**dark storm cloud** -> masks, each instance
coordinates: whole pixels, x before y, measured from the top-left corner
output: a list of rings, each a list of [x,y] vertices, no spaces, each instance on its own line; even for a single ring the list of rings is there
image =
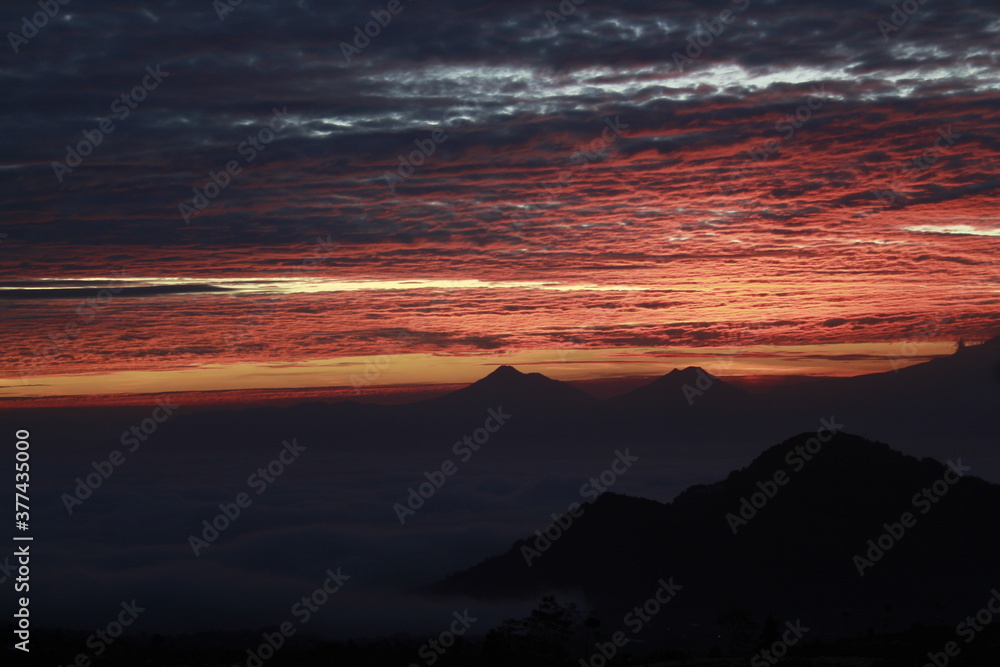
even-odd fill
[[[0,287],[0,300],[38,300],[61,299],[82,299],[95,293],[95,287],[56,288],[44,289],[19,288],[12,290],[7,290]],[[196,293],[223,292],[227,289],[210,285],[193,285],[163,286],[124,287],[114,287],[115,295],[121,297],[140,297],[145,296]]]
[[[584,3],[564,21],[549,21],[559,3],[410,3],[347,61],[345,47],[384,4],[244,1],[220,21],[211,2],[138,7],[126,3],[84,4],[71,0],[0,68],[4,91],[0,205],[0,279],[97,278],[114,265],[135,281],[173,275],[210,285],[229,277],[376,279],[419,277],[626,284],[678,265],[695,284],[713,285],[712,265],[741,280],[782,274],[830,276],[849,266],[873,276],[961,268],[950,256],[976,265],[981,245],[963,245],[947,222],[978,235],[996,196],[1000,123],[991,109],[1000,80],[991,60],[1000,31],[1000,18],[988,2],[926,3],[896,31],[881,34],[879,20],[892,21],[892,2],[852,2]],[[648,345],[701,340],[696,326],[665,332],[660,315],[687,322],[697,313],[676,314],[675,295],[632,300],[595,295],[571,301],[530,292],[513,303],[470,288],[452,293],[474,316],[465,327],[385,324],[428,333],[418,341],[428,349],[501,350],[540,335],[533,327],[501,332],[485,319],[495,313],[565,324],[571,341],[576,320],[615,317],[650,329],[612,327],[594,343]],[[331,298],[362,319],[446,316],[456,304],[343,295]],[[300,307],[302,337],[289,341],[293,326],[268,339],[285,352],[354,354],[358,349],[309,321],[327,302]],[[901,214],[923,215],[947,209],[948,219],[917,231]],[[907,167],[933,149],[944,127],[958,137],[919,169]],[[16,30],[33,3],[0,11],[0,25]],[[91,154],[69,163],[66,146],[78,147],[99,136]],[[823,312],[809,321],[854,320],[869,313]],[[809,325],[816,336],[839,336],[851,327]],[[725,9],[735,12],[717,37],[706,33]],[[221,344],[200,338],[168,349],[201,349]],[[223,329],[167,327],[191,335]],[[319,331],[322,351],[305,344]]]
[[[829,3],[750,1],[733,2],[584,4],[559,23],[546,18],[546,11],[558,11],[558,2],[410,2],[347,64],[342,43],[350,43],[382,3],[244,2],[220,19],[210,2],[135,7],[134,3],[67,4],[15,54],[10,50],[0,74],[5,93],[3,136],[6,225],[19,238],[38,240],[55,229],[58,239],[87,243],[127,238],[129,243],[256,243],[268,237],[282,243],[322,224],[338,229],[350,224],[353,202],[366,230],[377,224],[368,202],[388,194],[379,177],[445,118],[465,118],[425,173],[449,178],[448,165],[471,151],[526,150],[519,167],[539,164],[568,141],[596,134],[601,114],[626,114],[635,136],[617,147],[627,155],[651,149],[668,155],[685,146],[721,144],[762,133],[758,118],[787,111],[787,92],[829,79],[841,96],[893,99],[896,113],[919,112],[922,91],[970,94],[982,83],[955,65],[984,66],[997,40],[996,8],[986,1],[925,5],[885,40],[876,22],[892,17],[891,2]],[[265,150],[203,216],[213,222],[194,231],[180,229],[176,206],[238,155],[237,146],[266,124],[274,107],[288,109],[293,126]],[[684,53],[701,20],[712,20],[723,10],[737,11],[734,19],[682,73],[675,72],[673,53]],[[60,183],[51,167],[105,119],[114,123],[114,130]],[[149,66],[169,74],[123,119],[117,98],[141,85]],[[722,65],[738,65],[760,77],[754,108],[724,102],[752,93],[750,84],[710,72]],[[0,15],[0,24],[15,33],[34,3],[11,3]],[[343,203],[328,214],[316,214],[317,191],[333,187]],[[703,127],[671,137],[641,137],[643,131],[665,127]],[[404,186],[410,194],[442,188],[441,182],[415,178]],[[698,74],[706,76],[696,98],[684,94]],[[921,80],[922,73],[951,68],[953,76]],[[439,215],[429,215],[421,236],[443,222]],[[397,234],[405,241],[407,230],[377,230],[381,237]],[[810,131],[823,134],[828,119],[817,119]],[[791,67],[800,74],[766,78]],[[473,175],[465,171],[463,184],[474,185]]]

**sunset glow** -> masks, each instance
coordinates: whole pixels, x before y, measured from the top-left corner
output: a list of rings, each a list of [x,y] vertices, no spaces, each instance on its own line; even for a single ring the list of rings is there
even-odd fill
[[[253,74],[269,97],[232,113],[228,101],[249,70],[239,58],[219,62],[211,83],[197,80],[198,57],[166,46],[162,69],[169,73],[135,112],[79,166],[54,178],[52,162],[78,143],[100,107],[61,103],[27,121],[31,144],[7,136],[3,233],[0,269],[0,397],[101,393],[350,386],[350,377],[376,357],[394,357],[373,386],[472,382],[500,362],[533,366],[565,379],[654,375],[732,347],[733,374],[849,375],[884,370],[904,342],[917,359],[946,353],[958,339],[986,339],[1000,331],[1000,219],[995,215],[1000,174],[994,139],[1000,132],[994,23],[926,34],[918,41],[879,35],[875,17],[867,27],[878,50],[812,49],[784,27],[790,18],[771,5],[739,5],[730,32],[688,63],[678,59],[696,15],[582,15],[553,27],[524,14],[483,19],[486,43],[504,42],[503,24],[521,32],[510,48],[494,48],[451,34],[464,56],[399,57],[395,49],[425,48],[407,31],[347,63],[324,37],[295,54],[275,44],[276,69]],[[829,27],[856,34],[833,6],[810,10]],[[128,81],[136,74],[109,59],[92,60],[111,81]],[[37,55],[69,82],[83,83],[51,49]],[[249,161],[244,141],[270,125],[278,128]],[[611,67],[606,52],[628,36],[630,58]],[[606,49],[600,59],[572,48],[575,39],[597,40]],[[114,27],[103,14],[80,11],[71,23]],[[754,46],[779,35],[795,58]],[[198,148],[192,149],[190,100],[197,98]],[[243,7],[236,21],[263,21],[264,10]],[[240,173],[218,175],[233,158]],[[547,62],[533,56],[543,43],[550,52]],[[163,21],[200,25],[178,14]],[[413,11],[414,26],[432,18]]]

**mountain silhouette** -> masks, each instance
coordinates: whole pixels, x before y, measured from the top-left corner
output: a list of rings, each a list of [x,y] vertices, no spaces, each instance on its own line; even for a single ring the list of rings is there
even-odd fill
[[[470,385],[441,396],[420,401],[411,405],[428,411],[459,411],[478,410],[499,405],[522,414],[543,415],[549,412],[564,412],[591,409],[599,403],[598,399],[582,390],[539,373],[524,373],[509,365],[501,365],[486,376]]]
[[[434,592],[493,599],[536,596],[549,590],[580,593],[610,621],[649,596],[659,579],[672,577],[685,588],[670,609],[674,622],[711,624],[719,614],[736,606],[841,629],[845,612],[859,628],[883,624],[886,604],[897,610],[899,623],[932,622],[941,604],[958,614],[979,609],[996,585],[996,554],[1000,544],[1000,487],[965,474],[960,477],[947,465],[931,459],[919,460],[859,436],[837,433],[826,444],[815,441],[816,433],[802,433],[764,451],[750,465],[713,484],[692,486],[668,504],[605,492],[567,527],[548,530],[555,538],[547,548],[537,534],[517,541],[507,552],[443,579],[433,588]],[[869,548],[891,529],[896,530],[905,511],[913,515],[913,523],[880,554]],[[925,489],[948,489],[934,500],[916,497]],[[775,481],[778,471],[785,473],[783,485]],[[856,555],[873,561],[860,564]],[[951,476],[957,483],[939,482]]]
[[[902,357],[889,361],[884,372],[845,378],[831,378],[804,384],[776,387],[760,397],[768,418],[776,423],[793,424],[796,416],[815,414],[835,414],[857,432],[884,439],[935,439],[942,443],[970,438],[994,443],[1000,404],[1000,336],[979,345],[964,347],[951,355],[907,366],[913,360]]]
[[[504,428],[505,437],[552,451],[576,451],[582,447],[605,448],[610,441],[647,444],[666,451],[682,448],[718,459],[748,458],[789,433],[816,429],[819,419],[834,416],[854,432],[905,446],[907,450],[941,458],[976,454],[988,467],[1000,420],[1000,340],[999,336],[983,344],[966,347],[951,355],[893,370],[855,377],[820,379],[801,384],[775,387],[752,395],[697,367],[676,369],[626,393],[603,401],[569,384],[504,365],[470,385],[435,398],[402,404],[381,405],[352,401],[304,403],[286,407],[206,410],[188,414],[181,410],[164,428],[176,435],[175,447],[197,449],[209,442],[230,439],[251,446],[254,442],[287,438],[290,423],[301,438],[339,448],[380,446],[405,442],[407,447],[436,446],[481,426],[487,410],[500,407],[516,416]],[[131,420],[112,408],[88,411],[85,434],[70,420],[58,418],[45,421],[47,438],[116,437],[121,424]],[[53,409],[45,412],[55,415],[73,415],[72,411]],[[1000,461],[993,464],[992,475],[1000,475]]]
[[[277,444],[293,437],[306,446],[322,480],[318,493],[368,487],[381,494],[377,501],[357,499],[353,506],[396,530],[393,505],[442,469],[444,458],[463,464],[406,531],[393,533],[451,551],[448,562],[473,564],[483,545],[513,543],[507,551],[446,577],[422,592],[459,597],[464,610],[469,598],[517,602],[502,608],[533,608],[541,595],[573,593],[602,624],[601,642],[668,580],[684,587],[654,618],[642,638],[672,647],[720,645],[717,619],[738,617],[734,610],[747,609],[757,618],[802,619],[816,638],[866,635],[868,630],[904,629],[916,622],[944,626],[976,613],[1000,585],[995,561],[1000,548],[1000,488],[977,477],[1000,478],[995,436],[1000,422],[1000,342],[999,338],[936,359],[865,376],[826,379],[748,393],[697,367],[674,370],[624,394],[602,401],[564,382],[502,365],[468,386],[433,399],[393,406],[350,401],[245,409],[181,410],[157,428],[154,441],[135,458],[136,467],[153,464],[158,451],[182,462],[210,454],[248,472],[274,457]],[[38,442],[67,443],[94,453],[81,459],[84,468],[119,442],[124,428],[148,418],[148,407],[82,410],[40,410],[31,434]],[[595,474],[609,463],[612,451],[629,449],[640,458],[617,489],[643,489],[668,502],[605,492],[578,517],[550,519],[549,511],[579,500],[576,474]],[[458,460],[454,445],[481,430],[491,409],[512,415],[469,462]],[[406,566],[422,581],[439,576],[442,559],[428,551]],[[448,541],[459,521],[479,522],[470,542]],[[944,484],[950,460],[973,467],[957,484]],[[538,534],[510,530],[538,512],[537,533],[555,535],[543,545]],[[831,441],[813,441],[822,422],[843,424]],[[62,451],[42,448],[35,455],[53,469]],[[295,490],[297,468],[268,501]],[[11,431],[22,427],[19,416],[8,412],[0,419]],[[932,501],[919,495],[936,484],[947,491]],[[807,460],[797,449],[822,444]],[[319,468],[324,459],[350,465]],[[81,472],[67,468],[67,480]]]
[[[698,367],[688,367],[684,369],[675,369],[649,383],[606,401],[606,406],[612,410],[660,412],[664,410],[683,414],[693,410],[716,409],[738,409],[744,407],[750,400],[750,395],[743,390],[726,382]]]

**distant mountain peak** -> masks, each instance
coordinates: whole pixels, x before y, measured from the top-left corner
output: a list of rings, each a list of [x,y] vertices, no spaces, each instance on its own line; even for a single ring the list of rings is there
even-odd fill
[[[700,367],[694,366],[689,366],[682,369],[675,368],[663,377],[676,377],[680,378],[695,377],[701,374],[707,375],[711,378],[715,377]]]
[[[701,367],[689,366],[682,369],[675,368],[668,373],[659,377],[647,384],[610,399],[607,403],[613,408],[634,412],[653,411],[660,416],[665,415],[664,410],[673,410],[674,417],[691,415],[690,407],[697,404],[699,413],[708,406],[717,409],[724,406],[728,409],[738,409],[750,399],[749,395],[743,390],[724,381]]]
[[[687,385],[697,386],[699,382],[704,383],[706,379],[713,384],[717,383],[725,384],[721,379],[711,373],[700,367],[694,366],[690,366],[682,369],[674,369],[665,375],[661,376],[652,382],[650,386],[662,389],[668,388],[673,389]]]
[[[489,378],[504,379],[522,377],[526,375],[511,365],[501,365],[485,377]]]
[[[435,399],[430,399],[432,403],[443,404],[456,401],[471,401],[477,404],[496,401],[506,406],[517,404],[522,408],[549,409],[555,406],[566,408],[581,408],[596,403],[597,399],[586,392],[563,382],[548,377],[538,372],[524,373],[513,366],[504,364],[497,367],[487,375],[467,386]]]

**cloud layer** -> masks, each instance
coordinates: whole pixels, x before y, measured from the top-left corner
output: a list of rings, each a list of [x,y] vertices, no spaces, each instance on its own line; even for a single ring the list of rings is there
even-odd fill
[[[112,277],[131,287],[158,290],[141,298],[116,298],[44,363],[50,372],[78,373],[82,367],[143,369],[259,358],[287,361],[378,353],[402,330],[408,351],[435,353],[584,345],[597,348],[711,343],[721,327],[765,322],[773,344],[891,340],[951,314],[954,323],[935,337],[981,337],[996,332],[1000,120],[993,104],[1000,84],[996,58],[1000,16],[989,1],[915,5],[913,15],[895,15],[891,2],[812,3],[758,1],[590,4],[506,2],[404,2],[398,15],[382,14],[384,4],[347,3],[243,3],[219,18],[211,3],[139,7],[132,4],[66,5],[28,40],[10,48],[0,73],[5,92],[0,236],[0,333],[7,342],[0,359],[19,364],[77,315],[74,311]],[[232,343],[234,319],[251,318],[262,308],[255,347]],[[88,280],[79,297],[14,290],[47,288],[50,278]],[[16,34],[38,6],[5,7],[0,24]]]

